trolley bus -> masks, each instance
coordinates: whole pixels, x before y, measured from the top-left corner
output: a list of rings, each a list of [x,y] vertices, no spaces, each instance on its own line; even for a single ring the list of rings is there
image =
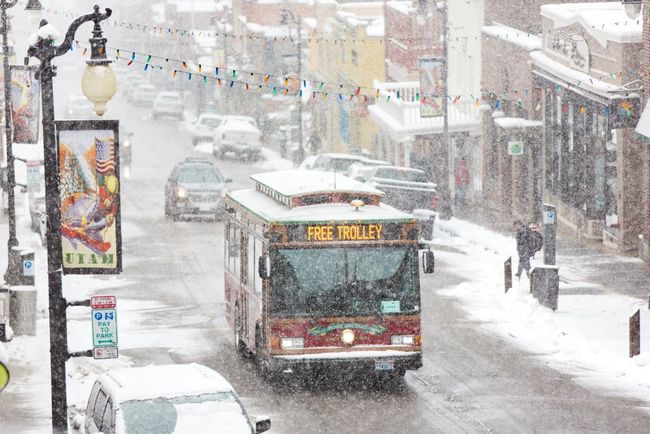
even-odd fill
[[[232,329],[237,350],[243,354],[253,354],[265,372],[293,372],[315,368],[346,367],[370,371],[387,371],[395,377],[422,366],[421,313],[418,230],[415,217],[379,202],[383,193],[365,184],[331,172],[292,170],[252,175],[255,188],[230,192],[225,196],[225,316]],[[422,251],[421,259],[424,273],[434,272],[433,253],[429,250]]]

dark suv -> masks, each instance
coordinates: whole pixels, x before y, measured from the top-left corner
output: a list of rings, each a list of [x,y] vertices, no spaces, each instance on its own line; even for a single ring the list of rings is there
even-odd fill
[[[226,179],[212,161],[202,158],[187,158],[175,166],[167,181],[165,192],[165,216],[176,219],[186,215],[219,218],[223,211],[223,199],[227,191],[226,185],[232,179]]]

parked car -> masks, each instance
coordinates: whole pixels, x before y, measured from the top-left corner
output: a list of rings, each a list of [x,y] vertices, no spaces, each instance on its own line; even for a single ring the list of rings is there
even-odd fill
[[[215,164],[210,160],[203,158],[187,158],[175,166],[167,181],[165,189],[165,216],[175,219],[188,215],[219,218],[224,211],[223,206],[223,199],[227,191],[226,184],[232,180],[224,178]]]
[[[215,130],[213,136],[213,153],[215,157],[224,158],[228,152],[234,153],[237,157],[242,158],[245,156],[250,160],[259,160],[261,156],[261,138],[262,134],[258,127],[254,118],[243,116],[224,116],[223,120]]]
[[[138,76],[132,76],[132,75],[120,83],[124,83],[120,87],[127,101],[133,102],[132,101],[135,92],[138,87],[142,85],[147,85],[151,83],[142,77]]]
[[[182,96],[179,92],[171,91],[166,91],[159,93],[153,102],[152,116],[155,120],[162,116],[167,116],[174,117],[180,120],[184,119],[184,106]]]
[[[317,170],[329,171],[342,173],[346,173],[351,165],[355,163],[358,163],[371,166],[384,165],[389,165],[390,163],[380,160],[373,160],[360,155],[350,154],[325,153],[318,155],[311,168]]]
[[[133,142],[134,136],[133,132],[126,127],[122,121],[120,124],[120,141],[121,139],[120,148],[120,162],[121,172],[126,178],[130,178],[130,171],[132,162],[133,146]]]
[[[437,198],[436,185],[429,181],[424,171],[412,168],[396,166],[379,166],[374,168],[365,176],[365,182],[385,193],[381,201],[398,209],[410,212],[416,209],[424,209],[428,210],[435,209],[437,202]]]
[[[64,117],[67,119],[89,119],[94,117],[93,105],[85,96],[79,95],[69,95],[66,101],[64,112]]]
[[[131,98],[131,102],[136,105],[140,106],[149,107],[153,106],[154,101],[157,97],[158,93],[153,85],[149,84],[140,84],[134,90]]]
[[[192,138],[192,142],[195,147],[198,143],[212,140],[215,130],[220,124],[223,118],[221,115],[214,113],[201,113],[196,121],[188,128]]]
[[[39,235],[42,245],[45,245],[47,230],[47,218],[45,196],[41,194],[37,195],[31,192],[28,196],[28,203],[32,230]]]
[[[200,433],[261,433],[270,430],[271,422],[269,416],[260,416],[253,424],[237,393],[229,382],[218,373],[202,365],[194,363],[190,364],[165,365],[114,369],[98,377],[92,387],[84,413],[73,418],[72,428],[78,431],[83,427],[86,433],[123,434],[136,433],[170,433],[175,432]]]

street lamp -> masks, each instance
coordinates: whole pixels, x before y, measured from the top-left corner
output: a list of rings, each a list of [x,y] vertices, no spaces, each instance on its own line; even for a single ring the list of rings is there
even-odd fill
[[[448,0],[436,4],[443,15],[443,57],[442,73],[444,82],[442,95],[443,132],[443,144],[440,148],[442,154],[440,158],[443,162],[437,182],[440,193],[439,214],[441,220],[447,220],[451,218],[452,214],[451,195],[449,182],[450,164],[449,158],[450,150],[450,141],[448,103],[448,77],[449,79],[448,66],[449,59],[448,52],[448,38],[449,28],[448,21],[449,15]]]
[[[43,8],[39,0],[29,0],[26,6],[25,11],[27,12],[31,22],[35,25],[38,24],[38,20],[40,19]]]
[[[0,23],[3,42],[2,50],[3,56],[4,89],[5,135],[7,169],[8,223],[9,231],[7,243],[8,258],[7,267],[4,277],[5,283],[11,286],[18,285],[21,271],[20,254],[20,249],[13,249],[19,245],[16,233],[15,192],[16,183],[15,178],[15,159],[13,155],[13,137],[11,111],[11,82],[9,62],[10,49],[8,40],[9,20],[6,11],[17,4],[17,0],[0,0]],[[40,4],[38,0],[31,0],[25,9],[30,11],[40,10]]]
[[[67,30],[64,41],[58,46],[54,46],[55,29],[43,19],[38,32],[30,37],[30,45],[24,64],[29,64],[29,58],[34,57],[40,60],[38,75],[41,84],[42,96],[44,162],[45,168],[45,188],[48,240],[47,245],[48,267],[49,306],[51,386],[52,418],[52,427],[54,434],[67,432],[66,362],[72,355],[68,352],[67,339],[67,318],[66,311],[68,304],[62,295],[62,259],[61,244],[59,178],[57,167],[57,154],[55,140],[53,82],[55,71],[52,60],[68,52],[72,45],[77,29],[86,22],[94,21],[91,57],[87,67],[91,71],[85,72],[87,95],[94,98],[95,110],[98,114],[105,112],[105,104],[115,92],[115,80],[105,55],[105,47],[106,39],[102,37],[100,22],[110,17],[113,12],[108,7],[103,14],[99,12],[99,6],[95,5],[93,13],[83,15],[72,22]],[[106,85],[109,89],[99,89]]]
[[[641,12],[641,9],[643,1],[641,0],[622,0],[621,3],[623,4],[625,12],[628,17],[633,20],[637,19],[637,18]]]
[[[290,17],[294,24],[296,24],[298,33],[297,37],[298,43],[297,47],[298,53],[298,74],[299,90],[302,85],[303,81],[302,76],[302,36],[301,19],[300,15],[296,16],[288,9],[281,9],[282,17],[281,24],[287,24],[287,17]],[[301,159],[298,163],[302,162],[305,152],[303,145],[303,105],[301,92],[299,91],[298,94],[298,130],[299,140],[298,159]]]

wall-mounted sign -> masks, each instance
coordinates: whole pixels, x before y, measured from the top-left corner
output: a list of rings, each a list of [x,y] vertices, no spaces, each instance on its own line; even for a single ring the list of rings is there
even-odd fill
[[[26,161],[26,176],[27,188],[28,192],[33,193],[40,193],[41,189],[41,184],[42,176],[41,174],[42,162],[38,161]]]
[[[10,65],[11,87],[11,102],[13,137],[14,143],[23,143],[34,144],[38,142],[40,119],[40,83],[35,76],[38,67],[34,66],[30,67]]]
[[[419,58],[419,65],[420,91],[420,117],[429,117],[442,116],[442,95],[444,88],[444,80],[443,71],[444,59],[440,58]]]
[[[119,171],[119,121],[56,121],[61,203],[60,209],[63,268],[63,273],[88,274],[115,274],[120,272],[122,267],[121,252],[120,192]]]
[[[523,155],[524,153],[524,145],[522,141],[520,140],[510,140],[512,141],[508,141],[508,154],[511,155]]]
[[[578,70],[589,73],[590,64],[590,52],[586,41],[581,35],[575,34],[571,34],[561,30],[557,30],[548,34],[547,49],[554,54],[562,57],[567,60],[570,66]]]

